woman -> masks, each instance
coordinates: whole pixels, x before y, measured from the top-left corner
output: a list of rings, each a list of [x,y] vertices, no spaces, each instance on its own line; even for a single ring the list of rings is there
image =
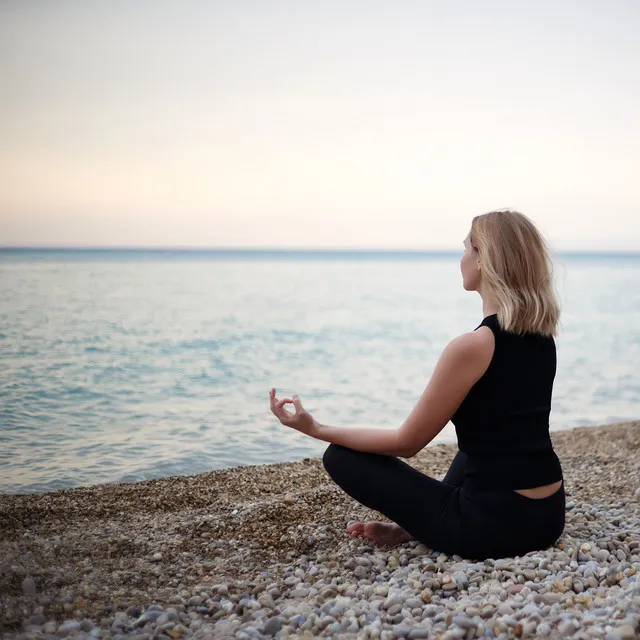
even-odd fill
[[[473,330],[454,338],[445,348],[426,388],[410,415],[399,429],[329,427],[319,423],[302,407],[299,396],[277,400],[274,388],[270,392],[271,409],[282,423],[330,444],[322,457],[325,468],[334,481],[356,501],[387,516],[394,523],[372,522],[350,524],[347,532],[388,547],[416,538],[432,549],[476,559],[521,555],[551,546],[563,532],[565,520],[565,496],[562,470],[549,436],[549,417],[556,366],[555,336],[559,319],[559,306],[553,288],[548,245],[528,217],[515,211],[495,211],[473,218],[460,263],[464,290],[478,292],[482,299],[483,321]],[[442,482],[422,473],[398,458],[412,458],[433,439],[450,420],[455,425],[459,450]],[[297,413],[291,415],[283,405],[293,403]]]

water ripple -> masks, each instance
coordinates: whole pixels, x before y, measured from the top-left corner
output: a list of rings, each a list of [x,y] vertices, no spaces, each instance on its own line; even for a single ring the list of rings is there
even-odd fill
[[[457,260],[418,262],[161,262],[113,262],[68,261],[3,263],[0,281],[0,493],[30,493],[98,483],[129,482],[168,475],[189,474],[230,466],[276,462],[321,455],[327,445],[280,425],[269,411],[267,391],[275,385],[280,397],[297,392],[312,413],[325,424],[398,427],[420,396],[446,342],[479,323],[479,299],[461,290]],[[604,263],[575,262],[569,265],[563,285],[563,329],[557,340],[559,361],[551,419],[552,430],[639,418],[640,388],[636,371],[640,356],[640,261],[628,260],[623,267]],[[449,423],[434,442],[455,442],[455,433]],[[282,300],[282,281],[293,294]]]

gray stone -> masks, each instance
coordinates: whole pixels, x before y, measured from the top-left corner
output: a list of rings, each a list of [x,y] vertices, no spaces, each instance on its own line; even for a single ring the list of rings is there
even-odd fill
[[[265,624],[263,628],[263,634],[268,635],[274,635],[280,631],[283,625],[284,619],[281,617],[271,617]]]
[[[94,628],[95,626],[92,620],[88,619],[83,619],[80,624],[82,631],[83,631],[87,633],[91,632]]]
[[[43,628],[43,632],[46,634],[51,634],[55,633],[57,627],[57,623],[53,620],[46,623]]]
[[[122,633],[123,629],[123,622],[121,619],[118,619],[114,620],[110,627],[110,630],[112,634],[118,634]]]
[[[46,621],[44,616],[41,614],[35,615],[27,619],[23,623],[23,627],[26,631],[27,626],[40,626],[44,625]]]
[[[23,579],[22,584],[22,590],[24,595],[29,596],[36,596],[36,587],[34,579],[30,576],[28,576]]]
[[[536,615],[541,616],[540,609],[534,604],[527,604],[520,610],[522,614],[526,617],[533,616],[531,615]]]
[[[65,636],[75,631],[81,631],[81,626],[79,622],[75,620],[67,620],[57,629],[57,634],[61,636]]]
[[[563,637],[573,635],[577,628],[577,623],[573,620],[562,621],[558,626],[557,629],[558,634]]]
[[[395,605],[403,605],[404,599],[399,595],[396,594],[388,596],[383,605],[383,609],[389,609]]]
[[[466,616],[457,615],[453,617],[453,624],[465,629],[474,628],[478,625],[470,618]]]
[[[411,608],[411,609],[418,608],[422,608],[423,604],[424,604],[422,600],[419,598],[416,597],[412,598],[408,598],[404,603],[405,606]]]
[[[354,571],[354,575],[358,578],[363,579],[367,577],[369,572],[366,567],[362,566],[357,566],[355,570]]]
[[[453,577],[457,584],[459,584],[462,588],[466,588],[469,582],[468,577],[465,572],[461,571],[456,571],[453,575]]]
[[[164,613],[164,612],[157,611],[153,610],[154,611],[148,611],[143,614],[132,623],[132,627],[141,627],[149,622],[153,623],[157,621]]]
[[[410,630],[407,638],[410,640],[418,640],[422,639],[429,638],[430,633],[427,629],[415,628]]]

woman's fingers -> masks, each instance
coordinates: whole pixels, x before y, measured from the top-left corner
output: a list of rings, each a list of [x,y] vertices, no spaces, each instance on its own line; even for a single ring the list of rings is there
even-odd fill
[[[270,402],[271,410],[273,411],[281,407],[283,403],[287,400],[286,398],[282,400],[278,400],[275,394],[275,389],[272,389],[269,394],[270,396]]]
[[[282,416],[288,418],[292,415],[284,408],[284,404],[291,401],[286,398],[277,402],[274,408],[274,413],[280,417]]]
[[[284,404],[288,402],[291,403],[292,399],[288,398],[284,398],[280,400],[277,400],[274,395],[271,400],[271,409],[273,414],[281,420],[288,420],[293,416],[284,408]]]
[[[278,400],[275,394],[276,390],[273,388],[269,391],[271,411],[283,424],[285,424],[296,418],[297,414],[303,411],[299,397],[296,393],[290,398],[283,398]],[[291,413],[284,408],[283,406],[288,403],[293,404],[295,408],[295,413]]]

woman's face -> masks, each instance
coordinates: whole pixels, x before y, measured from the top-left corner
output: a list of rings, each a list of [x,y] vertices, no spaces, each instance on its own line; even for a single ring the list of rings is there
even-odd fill
[[[469,233],[464,240],[464,252],[460,264],[461,271],[463,279],[463,286],[465,290],[470,291],[478,290],[480,279],[480,264],[477,251],[472,248],[469,238]]]

